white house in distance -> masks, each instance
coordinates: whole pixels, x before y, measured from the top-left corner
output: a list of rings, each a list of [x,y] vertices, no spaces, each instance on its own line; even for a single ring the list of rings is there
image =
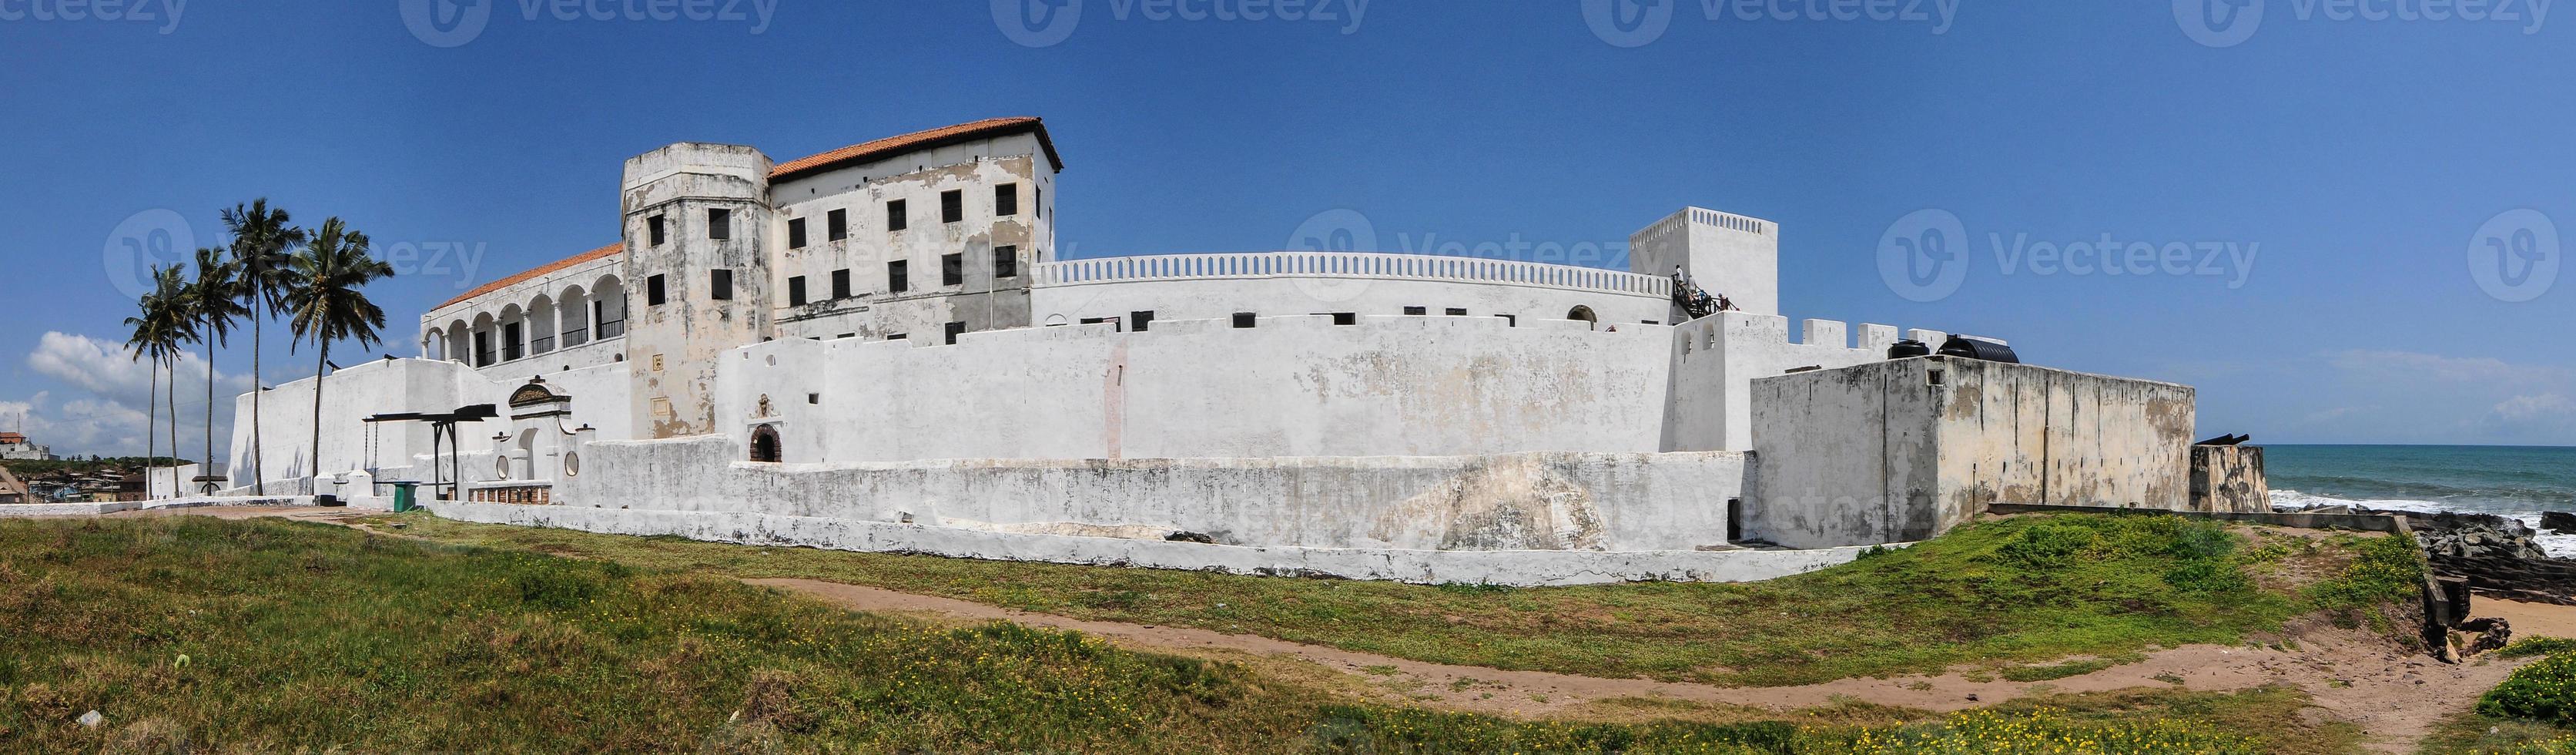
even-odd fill
[[[421,319],[420,356],[352,367],[328,377],[321,460],[307,459],[311,379],[277,387],[265,398],[269,489],[377,496],[384,480],[430,483],[438,515],[478,520],[826,547],[1390,579],[1546,584],[1627,579],[1744,579],[1847,560],[1853,547],[1928,538],[1994,501],[2182,508],[2193,392],[2181,386],[1942,356],[1891,358],[1897,327],[1783,318],[1778,311],[1776,223],[1689,207],[1634,234],[1630,271],[1475,258],[1311,251],[1060,259],[1055,252],[1056,142],[1038,118],[998,118],[886,138],[781,164],[747,146],[681,142],[626,161],[617,242],[493,282],[433,308]],[[1675,270],[1738,307],[1710,313],[1676,290]],[[231,479],[250,480],[246,421],[237,425]],[[1947,335],[1918,329],[1903,334],[1939,349]]]

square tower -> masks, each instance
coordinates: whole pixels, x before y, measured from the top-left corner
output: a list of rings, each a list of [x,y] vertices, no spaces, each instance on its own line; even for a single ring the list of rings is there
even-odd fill
[[[1726,296],[1743,312],[1765,315],[1779,315],[1778,282],[1778,225],[1769,221],[1691,206],[1632,234],[1630,253],[1631,272],[1669,277],[1679,268],[1709,294]],[[1677,305],[1672,312],[1673,323],[1687,319]]]
[[[774,338],[767,239],[773,213],[769,189],[772,161],[757,149],[743,146],[681,142],[632,158],[625,163],[621,194],[625,244],[624,279],[630,291],[625,356],[633,382],[633,421],[639,437],[669,438],[722,432],[714,423],[715,360],[722,352]]]

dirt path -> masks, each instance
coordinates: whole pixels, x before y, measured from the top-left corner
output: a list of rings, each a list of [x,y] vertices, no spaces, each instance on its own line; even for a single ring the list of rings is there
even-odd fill
[[[1596,702],[1624,698],[1660,699],[1786,711],[1829,704],[1842,697],[1878,704],[1949,712],[2046,692],[2096,692],[2143,686],[2180,686],[2203,691],[2233,691],[2280,683],[2302,687],[2326,716],[2355,723],[2374,736],[2378,750],[2406,752],[2442,718],[2465,707],[2515,666],[2501,661],[2454,666],[2382,649],[2377,641],[2338,629],[2311,633],[2292,650],[2197,645],[2158,651],[2141,662],[2046,682],[1976,681],[1963,674],[1852,679],[1790,687],[1740,688],[1435,664],[1248,635],[1226,634],[1200,629],[1092,621],[1016,611],[968,601],[805,579],[755,579],[746,582],[810,595],[855,610],[913,615],[945,620],[1000,620],[1094,634],[1134,648],[1195,655],[1288,659],[1338,671],[1362,681],[1375,696],[1449,709],[1527,718],[1568,714]],[[2551,606],[2564,621],[2576,621],[2576,609]]]

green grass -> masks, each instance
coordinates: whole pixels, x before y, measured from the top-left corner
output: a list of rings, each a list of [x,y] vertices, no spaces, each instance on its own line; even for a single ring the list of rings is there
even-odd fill
[[[2130,658],[2152,647],[2199,643],[2240,644],[2248,635],[2278,630],[2288,618],[2320,610],[2373,616],[2364,607],[2412,601],[2417,596],[2402,574],[2421,574],[2420,556],[2400,538],[2345,535],[2326,540],[2275,534],[2252,548],[2240,530],[2174,517],[2115,515],[2020,517],[1975,523],[1926,543],[1819,572],[1752,584],[1671,583],[1523,589],[1277,578],[742,546],[455,522],[422,515],[375,519],[409,523],[407,535],[609,560],[641,568],[686,570],[748,578],[801,577],[967,599],[1017,609],[1078,617],[1245,633],[1432,662],[1592,675],[1771,686],[1944,670],[1957,664],[1981,664],[1998,670],[2078,656]],[[2266,587],[2276,573],[2323,570],[2343,574],[2318,585]]]
[[[2497,655],[2504,658],[2521,658],[2562,653],[2576,649],[2576,639],[2541,636],[2530,636],[2516,639],[2496,651]]]
[[[2296,692],[2275,689],[2228,695],[2159,691],[2060,698],[1939,719],[1895,710],[1856,708],[1748,721],[1742,713],[1636,722],[1520,721],[1353,703],[1228,664],[1127,651],[1081,635],[997,623],[958,630],[863,614],[713,576],[380,537],[315,523],[168,518],[0,523],[0,751],[382,752],[437,751],[960,752],[1647,752],[1824,753],[1915,751],[2037,752],[2068,743],[2092,743],[2103,753],[2291,751],[2340,740],[2342,729],[2305,727],[2278,712],[2305,703]],[[73,721],[93,708],[108,719],[95,729]],[[1897,719],[1856,727],[1854,719]]]

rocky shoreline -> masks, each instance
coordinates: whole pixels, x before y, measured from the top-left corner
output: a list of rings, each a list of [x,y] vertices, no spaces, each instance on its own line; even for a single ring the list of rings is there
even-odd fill
[[[2541,533],[2515,519],[2498,515],[2457,512],[2425,512],[2339,506],[2300,510],[2309,513],[2357,513],[2406,517],[2437,578],[2464,580],[2471,590],[2489,597],[2561,605],[2576,605],[2576,560],[2551,558],[2533,539]],[[2576,534],[2576,516],[2562,515],[2544,516],[2544,524],[2568,529],[2553,531]]]

